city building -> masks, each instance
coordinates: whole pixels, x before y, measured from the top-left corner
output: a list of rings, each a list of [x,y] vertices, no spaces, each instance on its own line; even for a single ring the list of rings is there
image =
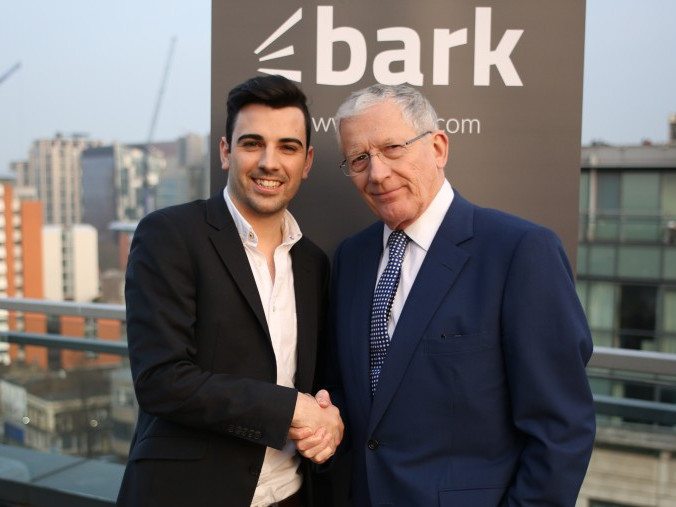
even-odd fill
[[[153,194],[166,165],[164,155],[158,150],[152,150],[146,155],[142,149],[116,143],[109,146],[94,147],[83,151],[81,156],[82,172],[83,222],[94,226],[98,233],[99,264],[102,271],[119,267],[118,256],[118,248],[115,235],[110,229],[110,223],[121,221],[138,221],[145,214],[144,203],[145,191],[143,183],[144,166],[148,165],[148,193]]]
[[[111,373],[110,366],[64,371],[40,371],[15,368],[0,381],[0,393],[2,401],[2,414],[5,439],[37,450],[90,457],[110,454],[110,426]]]
[[[40,202],[35,200],[22,200],[15,187],[13,179],[0,181],[0,297],[16,297],[41,298],[43,293],[42,246],[41,240],[42,220],[42,207]],[[18,322],[7,310],[0,310],[0,331],[16,329]],[[12,347],[5,343],[0,343],[0,363],[9,364]],[[25,330],[35,330],[36,320],[39,328],[40,317],[29,316]]]
[[[16,173],[17,186],[35,188],[44,208],[44,221],[48,224],[57,224],[68,225],[82,222],[82,196],[81,163],[80,155],[85,149],[101,145],[99,141],[88,140],[85,136],[75,135],[68,137],[58,134],[53,138],[34,141],[29,151],[28,162],[14,162],[11,167]]]
[[[48,225],[43,228],[44,272],[49,274],[45,281],[45,289],[44,298],[52,300],[67,300],[81,302],[91,302],[99,296],[99,276],[97,231],[93,226],[86,224],[74,224],[69,226],[53,225]]]
[[[670,121],[671,138],[669,143],[614,146],[598,143],[582,148],[580,191],[580,222],[577,261],[577,289],[586,312],[596,347],[609,347],[675,354],[676,350],[676,115]],[[613,397],[631,411],[629,416],[597,412],[598,429],[594,452],[578,501],[578,507],[676,507],[676,425],[671,417],[661,423],[659,416],[676,412],[676,369],[671,376],[591,368],[588,372],[595,397]]]
[[[162,174],[156,190],[156,208],[161,208],[210,196],[209,183],[209,163],[206,137],[195,134],[188,134],[172,142],[166,142],[152,143],[152,148],[157,150],[164,154],[167,162],[166,169]]]
[[[111,452],[118,456],[122,462],[126,462],[138,415],[138,405],[135,394],[130,370],[128,365],[114,371],[111,376],[111,407],[110,416],[112,428],[111,437]]]
[[[647,144],[636,146],[592,146],[583,148],[580,199],[580,237],[577,260],[578,290],[592,329],[596,345],[676,353],[676,144],[656,145]]]

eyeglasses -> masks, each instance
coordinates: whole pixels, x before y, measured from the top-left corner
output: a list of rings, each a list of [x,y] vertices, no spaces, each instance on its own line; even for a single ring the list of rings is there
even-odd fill
[[[413,143],[427,135],[433,132],[427,131],[411,139],[400,144],[389,144],[381,147],[372,153],[364,152],[349,156],[340,163],[340,167],[344,174],[348,176],[354,176],[365,171],[369,166],[372,157],[382,155],[381,160],[385,163],[392,162],[403,157],[407,153],[409,148]]]

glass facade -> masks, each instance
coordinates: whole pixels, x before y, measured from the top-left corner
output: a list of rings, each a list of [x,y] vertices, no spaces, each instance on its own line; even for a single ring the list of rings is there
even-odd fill
[[[577,259],[578,293],[587,314],[596,345],[669,352],[676,350],[676,160],[673,168],[645,169],[623,168],[583,168],[580,180],[580,240]]]

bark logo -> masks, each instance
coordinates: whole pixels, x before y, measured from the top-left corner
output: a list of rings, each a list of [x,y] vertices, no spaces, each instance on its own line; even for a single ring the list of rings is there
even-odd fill
[[[334,26],[333,6],[317,6],[316,61],[315,82],[320,85],[339,86],[351,85],[361,80],[369,64],[365,34],[358,29],[350,26]],[[475,12],[473,85],[478,86],[489,86],[491,82],[491,67],[495,67],[505,86],[524,86],[512,60],[512,54],[525,30],[519,29],[506,29],[496,47],[492,48],[491,34],[492,7],[476,7]],[[371,63],[374,78],[378,83],[392,85],[405,83],[416,86],[423,86],[425,77],[421,70],[422,47],[420,34],[411,27],[396,26],[378,29],[375,35],[376,42],[402,42],[403,48],[384,50],[376,54]],[[432,85],[451,86],[451,48],[468,45],[468,27],[452,31],[446,28],[434,28],[432,54]],[[291,45],[260,55],[303,19],[303,9],[299,8],[253,51],[261,63],[294,55],[296,49]],[[343,69],[334,69],[334,46],[339,43],[347,45],[350,57],[347,67]],[[266,74],[279,74],[297,82],[302,82],[302,70],[261,67],[257,71]]]

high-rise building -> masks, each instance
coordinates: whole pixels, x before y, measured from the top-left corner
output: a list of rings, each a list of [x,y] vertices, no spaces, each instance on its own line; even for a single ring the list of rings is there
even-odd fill
[[[42,207],[40,202],[35,200],[21,200],[16,191],[13,180],[0,181],[0,297],[16,297],[39,298],[43,295],[42,247],[41,239],[42,219]],[[17,321],[5,310],[0,310],[0,330],[16,329]],[[7,344],[0,344],[0,362],[8,363],[10,358],[9,352],[10,348]],[[29,318],[25,328],[31,330],[33,316]]]
[[[148,164],[149,172],[149,192],[153,191],[166,164],[163,155],[157,150],[152,151],[145,156],[143,150],[116,143],[108,146],[90,148],[82,152],[82,190],[83,212],[82,221],[95,227],[98,233],[99,263],[102,270],[119,267],[115,235],[110,229],[110,223],[122,221],[137,221],[144,216],[144,193],[143,180],[144,164]]]
[[[45,223],[70,225],[82,221],[82,188],[80,154],[87,148],[100,145],[100,142],[91,140],[81,136],[65,137],[59,134],[53,138],[34,141],[29,152],[29,158],[27,162],[15,162],[11,166],[16,173],[17,184],[35,188],[39,199],[43,202]]]
[[[29,171],[28,161],[15,161],[10,163],[10,171],[16,175],[15,186],[22,188],[36,188],[36,185],[31,177],[34,175]]]
[[[152,148],[163,153],[167,161],[166,168],[162,173],[156,192],[156,207],[160,208],[209,196],[209,166],[206,139],[202,136],[195,134],[188,134],[172,142],[153,143]]]
[[[93,226],[86,224],[74,224],[69,226],[53,225],[45,226],[43,230],[44,262],[44,272],[48,274],[45,284],[45,298],[55,300],[68,300],[80,302],[90,302],[99,296],[99,277],[97,231]]]

